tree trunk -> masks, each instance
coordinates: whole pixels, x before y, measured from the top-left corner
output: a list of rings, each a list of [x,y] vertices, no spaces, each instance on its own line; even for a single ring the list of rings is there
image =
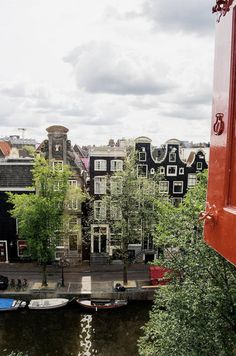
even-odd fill
[[[128,281],[128,260],[125,258],[123,261],[123,284],[126,285],[127,285]]]
[[[45,263],[43,264],[42,277],[42,287],[46,287],[48,285],[47,280],[47,264]]]

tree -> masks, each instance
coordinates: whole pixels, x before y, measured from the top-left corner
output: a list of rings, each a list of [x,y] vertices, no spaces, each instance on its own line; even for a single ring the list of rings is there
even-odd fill
[[[35,161],[35,165],[33,169],[33,187],[36,193],[26,194],[15,194],[9,193],[9,201],[13,206],[11,213],[13,217],[18,219],[20,236],[27,241],[32,258],[38,261],[43,267],[42,286],[47,286],[47,272],[46,270],[47,264],[51,262],[54,257],[56,244],[60,236],[59,231],[62,225],[64,207],[64,203],[68,189],[68,180],[70,173],[68,167],[64,166],[62,171],[57,165],[53,166],[42,157],[37,157]]]
[[[156,210],[158,222],[155,239],[156,243],[161,245],[166,249],[161,264],[175,271],[172,284],[167,287],[161,288],[156,292],[153,310],[150,315],[150,319],[144,328],[144,336],[139,339],[139,355],[152,356],[157,355],[161,356],[172,355],[180,356],[191,355],[213,356],[220,355],[233,355],[236,339],[236,268],[210,248],[203,242],[202,227],[198,220],[199,211],[204,210],[205,202],[207,173],[200,175],[198,184],[189,190],[181,207],[175,208],[168,204],[157,202]]]
[[[157,193],[156,184],[158,180],[156,175],[147,178],[138,173],[137,168],[137,161],[135,152],[130,152],[124,162],[124,169],[121,171],[117,171],[110,179],[110,187],[109,194],[104,197],[103,201],[106,206],[110,208],[110,226],[117,232],[116,236],[117,244],[120,244],[121,256],[123,263],[123,282],[125,286],[127,283],[128,265],[129,261],[128,250],[128,244],[137,242],[140,243],[147,232],[147,230],[149,234],[154,221],[154,216],[153,203]]]

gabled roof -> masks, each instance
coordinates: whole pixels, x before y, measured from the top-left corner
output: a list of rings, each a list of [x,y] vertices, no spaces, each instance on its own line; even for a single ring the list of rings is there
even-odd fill
[[[9,143],[5,141],[0,141],[0,150],[3,156],[5,157],[9,155],[11,150],[11,147]]]

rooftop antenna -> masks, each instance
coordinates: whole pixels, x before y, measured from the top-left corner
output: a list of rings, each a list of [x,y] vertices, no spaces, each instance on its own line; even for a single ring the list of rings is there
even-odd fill
[[[24,135],[25,135],[26,128],[18,128],[18,130],[22,132],[22,139],[24,139]]]

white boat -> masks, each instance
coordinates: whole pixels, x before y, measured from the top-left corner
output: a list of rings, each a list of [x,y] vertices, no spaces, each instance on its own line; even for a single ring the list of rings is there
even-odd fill
[[[51,309],[60,308],[67,305],[69,301],[68,299],[64,298],[47,298],[45,299],[32,299],[28,305],[29,310],[30,309],[39,310],[44,310]]]
[[[26,306],[26,302],[25,301],[17,300],[9,298],[0,298],[0,311],[8,311],[17,310],[19,308],[24,308]]]

